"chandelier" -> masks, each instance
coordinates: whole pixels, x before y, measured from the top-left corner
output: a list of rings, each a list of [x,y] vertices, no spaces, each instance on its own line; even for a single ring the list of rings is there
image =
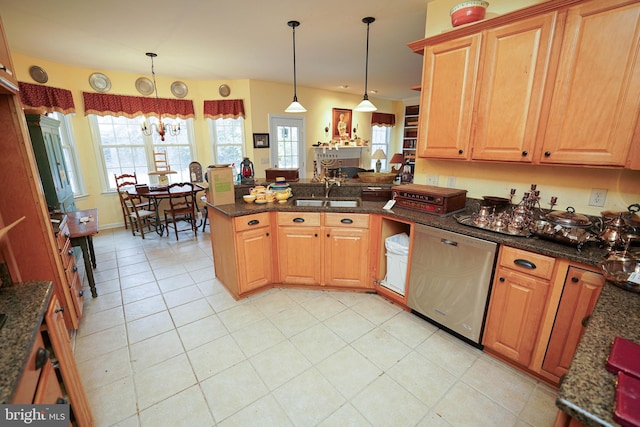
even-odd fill
[[[162,120],[162,114],[160,110],[160,105],[157,88],[155,74],[153,58],[157,57],[157,54],[152,52],[147,52],[146,55],[151,58],[151,69],[158,113],[159,118],[157,126],[154,122],[148,125],[144,120],[140,128],[145,136],[152,136],[154,126],[162,141],[165,141],[165,134],[168,133],[172,136],[177,136],[180,132],[180,124],[175,125],[169,124],[164,124]]]

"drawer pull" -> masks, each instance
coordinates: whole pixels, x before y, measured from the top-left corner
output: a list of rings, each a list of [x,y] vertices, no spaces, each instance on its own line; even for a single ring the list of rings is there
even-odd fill
[[[349,218],[342,218],[340,222],[344,224],[352,224],[353,222],[353,220]]]
[[[298,217],[297,217],[292,220],[295,223],[303,223],[305,222],[304,218]]]
[[[78,271],[78,267],[74,265],[72,269],[74,271],[72,272],[76,272]]]
[[[572,277],[571,280],[573,283],[577,283],[579,282],[579,278],[577,277]]]
[[[40,369],[45,365],[49,358],[49,354],[50,354],[48,350],[43,348],[39,348],[37,351],[35,361],[35,366],[36,370]]]
[[[64,312],[64,307],[59,307],[54,310],[55,313]]]
[[[537,266],[532,262],[528,260],[522,259],[516,259],[513,261],[515,265],[532,270],[537,268]]]
[[[247,225],[251,226],[256,225],[257,225],[261,222],[260,221],[256,219],[254,219],[249,221],[248,220]]]
[[[78,297],[83,297],[84,293],[83,289],[82,291],[81,289],[78,294],[80,296]]]
[[[68,252],[67,252],[69,256],[73,255],[74,253],[72,249],[69,249]]]
[[[446,239],[441,239],[441,243],[443,244],[452,246],[457,247],[458,243],[457,242]]]

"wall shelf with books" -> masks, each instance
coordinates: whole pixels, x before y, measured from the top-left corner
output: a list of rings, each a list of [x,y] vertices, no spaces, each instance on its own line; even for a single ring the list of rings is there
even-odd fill
[[[405,159],[405,163],[411,165],[411,173],[414,174],[418,133],[419,115],[419,105],[405,105],[404,129],[403,132],[402,153]]]

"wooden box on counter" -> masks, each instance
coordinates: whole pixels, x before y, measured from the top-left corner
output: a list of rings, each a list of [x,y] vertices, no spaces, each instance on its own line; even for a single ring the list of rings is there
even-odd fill
[[[287,182],[297,182],[299,179],[299,169],[295,168],[270,168],[265,170],[266,177],[266,181],[275,181],[276,178],[280,177],[284,177]]]

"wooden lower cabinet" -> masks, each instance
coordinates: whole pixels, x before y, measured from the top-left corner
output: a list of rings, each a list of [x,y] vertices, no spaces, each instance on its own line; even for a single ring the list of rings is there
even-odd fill
[[[561,376],[566,373],[572,360],[581,337],[584,331],[588,318],[596,303],[605,281],[602,275],[594,271],[574,266],[569,266],[566,276],[560,301],[542,367],[543,373],[548,374],[554,381],[559,381]]]
[[[501,250],[492,290],[483,340],[484,347],[489,353],[555,386],[569,368],[589,316],[598,298],[605,279],[595,268],[561,259],[556,259],[542,255],[504,246]]]
[[[264,221],[256,223],[254,228],[249,228],[236,234],[236,250],[238,262],[239,292],[244,293],[269,284],[272,282],[272,258],[271,254],[272,248],[271,226],[268,221]],[[247,221],[245,216],[237,221],[244,224],[253,220]],[[252,221],[260,221],[256,219]]]
[[[71,341],[67,332],[63,315],[63,309],[59,303],[57,298],[54,294],[45,315],[44,329],[43,330],[47,335],[52,347],[53,353],[58,363],[58,369],[64,385],[65,397],[70,405],[72,414],[76,424],[80,427],[89,426],[93,426],[93,419],[80,377],[77,368],[71,346]],[[47,398],[51,396],[50,391],[43,391],[42,398]]]
[[[280,282],[287,284],[301,284],[353,288],[365,288],[373,286],[369,279],[369,214],[331,213],[278,212],[278,261]]]
[[[532,358],[533,351],[548,295],[549,282],[541,279],[500,267],[496,274],[487,321],[485,328],[484,346],[521,365],[528,366]]]
[[[277,216],[278,232],[278,252],[279,282],[286,284],[296,284],[319,285],[321,281],[322,252],[321,237],[321,213],[285,212],[279,212]]]
[[[368,281],[369,265],[369,243],[370,239],[369,226],[369,214],[326,213],[324,221],[325,226],[323,236],[324,268],[323,285],[354,288],[362,288],[373,287],[373,283]]]

